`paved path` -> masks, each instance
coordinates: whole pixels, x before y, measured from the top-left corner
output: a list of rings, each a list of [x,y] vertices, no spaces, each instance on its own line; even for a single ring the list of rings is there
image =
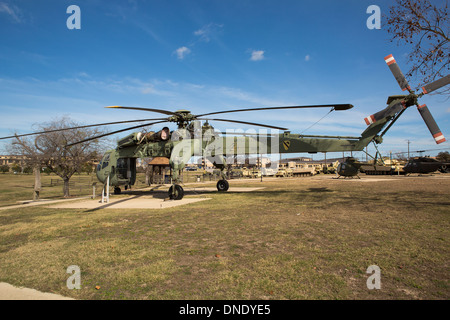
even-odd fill
[[[74,300],[74,299],[55,294],[49,293],[45,293],[32,289],[17,287],[10,285],[11,284],[0,282],[0,300]]]
[[[85,196],[87,197],[73,198],[66,199],[52,200],[48,200],[44,199],[36,201],[31,200],[22,202],[22,204],[6,206],[0,207],[0,210],[4,210],[21,208],[35,206],[40,205],[44,205],[62,202],[75,201],[83,199],[91,198],[91,196]]]
[[[55,204],[48,206],[52,208],[62,208],[85,209],[159,209],[168,208],[211,199],[209,198],[184,198],[181,200],[172,200],[164,201],[166,200],[145,196],[129,196],[131,197],[119,198],[110,198],[109,203],[101,203],[101,200],[95,199],[65,203]]]

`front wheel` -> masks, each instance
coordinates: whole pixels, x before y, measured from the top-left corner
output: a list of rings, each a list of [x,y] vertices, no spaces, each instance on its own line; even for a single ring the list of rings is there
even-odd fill
[[[169,193],[169,198],[173,200],[180,200],[182,199],[184,195],[184,191],[182,187],[179,185],[173,185],[169,188],[168,195]]]
[[[228,190],[229,186],[229,184],[227,180],[219,180],[217,183],[217,188],[219,192],[223,192]]]

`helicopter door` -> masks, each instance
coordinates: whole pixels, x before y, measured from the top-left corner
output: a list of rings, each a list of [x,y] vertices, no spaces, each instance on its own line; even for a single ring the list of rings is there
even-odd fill
[[[135,180],[136,172],[136,158],[118,158],[116,168],[117,178],[121,180],[129,180],[129,184],[134,184]]]
[[[119,158],[117,161],[116,167],[116,171],[118,179],[127,179],[128,177],[128,172],[129,162],[129,158]]]

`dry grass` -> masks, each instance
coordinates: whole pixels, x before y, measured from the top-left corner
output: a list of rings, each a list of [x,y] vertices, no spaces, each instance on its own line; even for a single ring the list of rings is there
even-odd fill
[[[211,200],[168,209],[154,210],[93,210],[53,209],[42,207],[0,211],[0,281],[82,299],[449,299],[449,242],[450,202],[448,195],[450,175],[437,175],[432,177],[362,177],[374,182],[338,180],[322,177],[290,179],[267,179],[262,183],[258,181],[230,181],[232,186],[265,186],[262,190],[246,193],[210,193]],[[81,270],[82,289],[68,290],[66,267],[77,264]],[[376,264],[381,268],[381,290],[367,290],[367,267]]]

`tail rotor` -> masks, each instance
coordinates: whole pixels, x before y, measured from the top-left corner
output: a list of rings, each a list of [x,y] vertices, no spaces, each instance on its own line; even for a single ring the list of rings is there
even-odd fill
[[[395,59],[392,54],[391,54],[384,58],[385,61],[403,91],[408,91],[410,95],[401,96],[402,101],[390,104],[385,109],[374,114],[364,119],[367,125],[370,125],[382,119],[389,117],[393,117],[403,110],[412,105],[416,105],[419,112],[433,137],[436,143],[439,144],[446,140],[428,108],[425,104],[419,105],[418,101],[423,95],[428,94],[446,85],[450,84],[450,74],[424,86],[421,93],[417,94],[411,88],[408,82],[399,67]]]

